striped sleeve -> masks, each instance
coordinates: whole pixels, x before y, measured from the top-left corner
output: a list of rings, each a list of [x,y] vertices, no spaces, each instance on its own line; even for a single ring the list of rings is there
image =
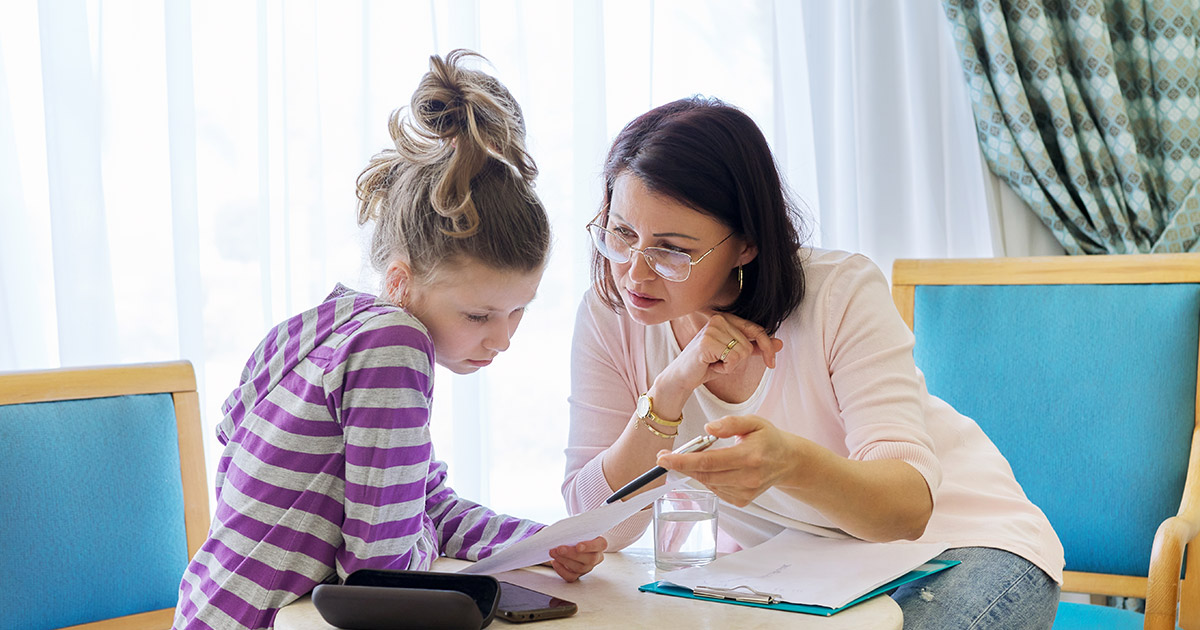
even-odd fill
[[[428,422],[432,380],[432,342],[424,332],[394,317],[375,317],[366,321],[338,350],[329,390],[337,420],[341,423],[345,440],[344,547],[337,553],[337,570],[341,578],[360,568],[427,569],[436,553],[424,524],[425,480],[432,454]]]
[[[434,524],[442,553],[451,557],[473,561],[485,558],[509,543],[528,537],[544,526],[535,522],[497,514],[485,507],[460,497],[446,484],[446,465],[434,459],[431,464],[426,482],[426,510]]]

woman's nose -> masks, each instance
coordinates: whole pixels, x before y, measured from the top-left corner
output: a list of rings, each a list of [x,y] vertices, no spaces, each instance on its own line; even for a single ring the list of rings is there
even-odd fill
[[[632,281],[640,283],[652,280],[658,275],[650,265],[647,257],[641,251],[631,251],[630,256],[630,260],[627,264],[631,266],[628,273]]]

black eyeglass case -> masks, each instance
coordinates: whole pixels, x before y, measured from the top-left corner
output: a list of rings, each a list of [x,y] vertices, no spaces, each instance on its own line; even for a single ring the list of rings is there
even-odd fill
[[[477,630],[488,626],[494,617],[499,598],[499,582],[491,576],[417,571],[382,570],[359,570],[349,575],[343,585],[327,584],[317,585],[312,594],[313,604],[327,623],[346,630]]]

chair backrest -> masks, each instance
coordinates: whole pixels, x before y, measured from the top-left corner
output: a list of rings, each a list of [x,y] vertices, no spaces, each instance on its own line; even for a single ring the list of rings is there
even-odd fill
[[[1198,356],[1200,352],[1200,254],[952,260],[897,260],[893,272],[893,298],[915,335],[914,356],[931,392],[977,422],[1007,459],[1029,498],[1045,512],[1065,546],[1067,575],[1063,590],[1144,597],[1152,546],[1159,523],[1179,512],[1197,414]]]
[[[181,578],[190,558],[204,541],[209,523],[207,487],[195,377],[189,362],[0,373],[0,512],[0,573],[0,625],[14,630],[39,630],[86,624],[90,628],[169,628]]]

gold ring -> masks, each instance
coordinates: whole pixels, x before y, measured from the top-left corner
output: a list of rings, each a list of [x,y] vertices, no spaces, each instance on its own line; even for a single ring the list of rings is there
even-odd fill
[[[719,358],[719,362],[724,362],[730,352],[733,348],[738,342],[736,338],[731,340],[720,357]]]

